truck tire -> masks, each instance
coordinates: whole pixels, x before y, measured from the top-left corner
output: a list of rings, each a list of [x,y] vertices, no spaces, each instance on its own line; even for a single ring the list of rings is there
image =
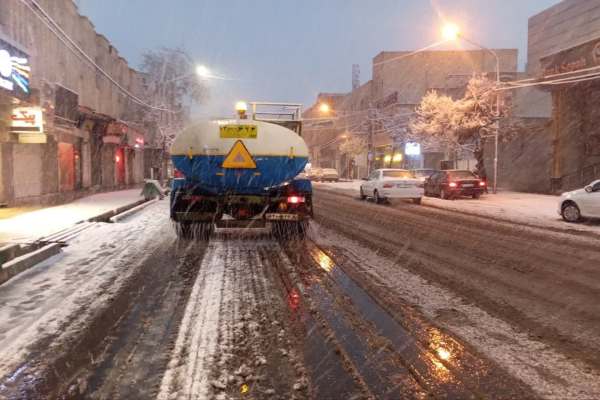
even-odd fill
[[[373,198],[375,203],[378,204],[380,204],[384,202],[384,200],[383,198],[379,196],[379,193],[376,189],[373,194]]]

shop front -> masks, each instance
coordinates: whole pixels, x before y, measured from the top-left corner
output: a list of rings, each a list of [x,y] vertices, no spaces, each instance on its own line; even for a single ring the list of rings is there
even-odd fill
[[[106,171],[103,175],[107,187],[111,187],[111,179],[110,175],[112,175],[112,186],[117,187],[131,186],[142,182],[143,178],[144,160],[143,156],[144,142],[144,134],[139,130],[132,126],[120,121],[113,121],[108,124],[103,140],[103,151],[105,163],[102,164]],[[112,165],[107,165],[110,158],[113,160]]]
[[[600,107],[600,84],[597,79],[587,79],[600,68],[600,38],[588,42],[541,59],[545,80],[553,79],[552,75],[561,74],[562,81],[546,87],[552,93],[553,113],[552,174],[552,191],[559,192],[579,188],[589,184],[592,180],[600,178]],[[567,77],[571,81],[563,81]]]

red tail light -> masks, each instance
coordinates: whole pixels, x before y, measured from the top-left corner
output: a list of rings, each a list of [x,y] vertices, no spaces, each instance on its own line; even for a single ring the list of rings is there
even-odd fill
[[[291,204],[295,204],[304,203],[305,201],[305,197],[299,196],[290,196],[287,198],[287,202]]]
[[[383,186],[383,188],[393,188],[394,186],[393,184],[389,183],[385,183]]]
[[[455,182],[450,182],[448,185],[453,188],[457,187],[457,183]]]
[[[182,172],[176,169],[174,171],[174,177],[177,178],[184,178],[184,176]]]
[[[483,187],[487,185],[486,184],[485,181],[480,181],[479,186]]]

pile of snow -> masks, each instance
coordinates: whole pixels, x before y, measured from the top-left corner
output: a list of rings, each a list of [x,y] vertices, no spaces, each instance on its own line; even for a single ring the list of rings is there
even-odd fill
[[[67,204],[37,210],[18,215],[11,218],[0,220],[0,242],[15,242],[32,241],[70,227],[79,222],[84,221],[115,209],[143,200],[139,189],[127,190],[103,193],[88,196]]]

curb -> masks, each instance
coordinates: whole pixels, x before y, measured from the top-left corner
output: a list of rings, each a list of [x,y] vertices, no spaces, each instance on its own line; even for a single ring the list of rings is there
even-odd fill
[[[51,243],[32,251],[23,248],[18,244],[11,244],[0,248],[0,286],[13,277],[26,270],[60,252],[62,244],[58,243]],[[73,229],[79,231],[87,228],[78,228],[78,225],[87,222],[115,222],[159,200],[157,199],[149,201],[141,199],[117,208],[78,222],[71,227],[62,230],[44,238],[38,239],[39,244],[42,244],[44,239],[56,237],[57,239],[63,235],[67,237],[73,233]],[[118,217],[113,221],[114,217]]]
[[[160,200],[159,198],[155,198],[155,199],[148,201],[143,202],[143,203],[128,209],[119,214],[113,216],[109,218],[109,222],[115,223],[130,216],[135,213],[144,208],[159,201]]]
[[[55,243],[43,247],[30,253],[23,255],[3,264],[0,268],[0,285],[22,272],[27,270],[56,254],[60,253],[61,246]]]
[[[5,263],[21,255],[22,251],[20,244],[9,244],[4,246],[0,247],[0,267]]]
[[[136,201],[109,211],[103,213],[90,218],[81,222],[109,222],[110,218],[140,205],[147,202],[144,198],[140,200]]]

